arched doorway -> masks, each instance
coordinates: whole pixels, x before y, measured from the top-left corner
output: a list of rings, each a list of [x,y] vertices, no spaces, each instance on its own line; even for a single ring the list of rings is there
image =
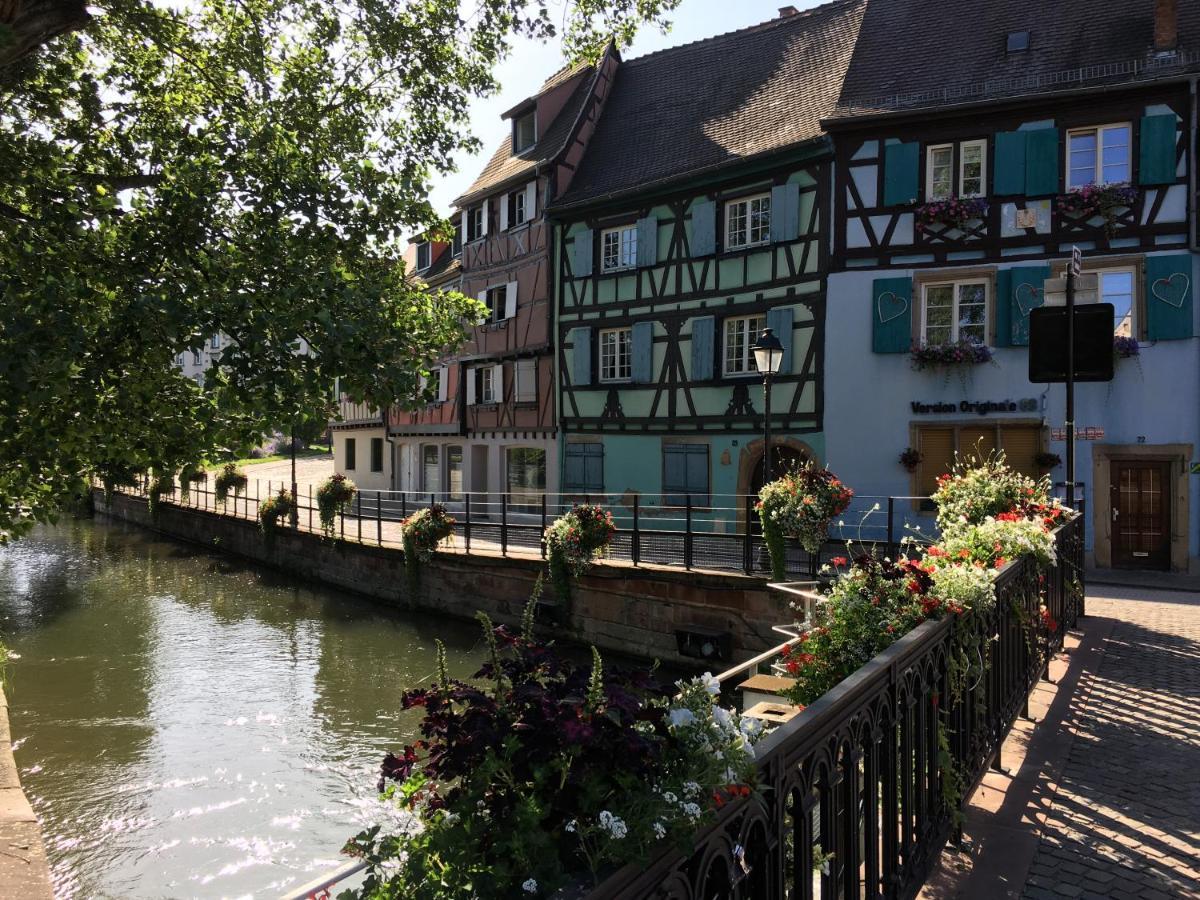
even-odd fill
[[[781,475],[807,462],[810,458],[808,454],[802,450],[792,446],[777,444],[773,442],[771,446],[771,466],[772,478],[777,478]],[[764,485],[763,455],[760,451],[756,456],[751,473],[749,493],[757,495]]]

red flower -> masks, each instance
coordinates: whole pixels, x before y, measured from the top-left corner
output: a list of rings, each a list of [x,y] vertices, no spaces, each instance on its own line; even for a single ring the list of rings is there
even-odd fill
[[[833,557],[830,561],[834,567],[839,567],[847,565],[848,561],[847,557],[841,556],[836,556],[838,557]]]

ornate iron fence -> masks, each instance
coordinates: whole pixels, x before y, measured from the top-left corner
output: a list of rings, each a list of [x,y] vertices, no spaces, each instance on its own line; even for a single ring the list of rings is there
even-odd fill
[[[725,806],[688,856],[673,851],[643,867],[627,866],[587,894],[588,900],[645,898],[715,900],[912,898],[919,891],[956,826],[958,810],[990,766],[999,766],[1000,746],[1064,635],[1083,612],[1083,521],[1078,515],[1056,532],[1057,564],[1043,572],[1029,557],[1009,563],[996,577],[997,605],[989,616],[927,622],[911,632],[759,744],[761,794]],[[955,647],[979,647],[988,665],[976,668],[978,678],[951,701],[951,679],[956,676]]]

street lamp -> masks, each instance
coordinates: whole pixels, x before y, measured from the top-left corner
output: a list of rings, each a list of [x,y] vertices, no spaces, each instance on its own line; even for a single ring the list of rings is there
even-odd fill
[[[764,391],[764,458],[763,463],[764,485],[770,483],[771,477],[770,446],[770,400],[771,378],[780,371],[783,358],[783,345],[773,333],[773,329],[768,327],[763,329],[756,342],[752,347],[757,369],[763,375]]]

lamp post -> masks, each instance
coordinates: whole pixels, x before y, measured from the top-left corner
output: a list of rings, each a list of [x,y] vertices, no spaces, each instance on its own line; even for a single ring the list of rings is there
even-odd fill
[[[771,378],[780,371],[783,358],[783,346],[770,327],[763,329],[756,342],[752,347],[757,369],[763,375],[764,391],[764,450],[763,471],[764,485],[770,483],[771,478],[770,441],[770,402]]]

